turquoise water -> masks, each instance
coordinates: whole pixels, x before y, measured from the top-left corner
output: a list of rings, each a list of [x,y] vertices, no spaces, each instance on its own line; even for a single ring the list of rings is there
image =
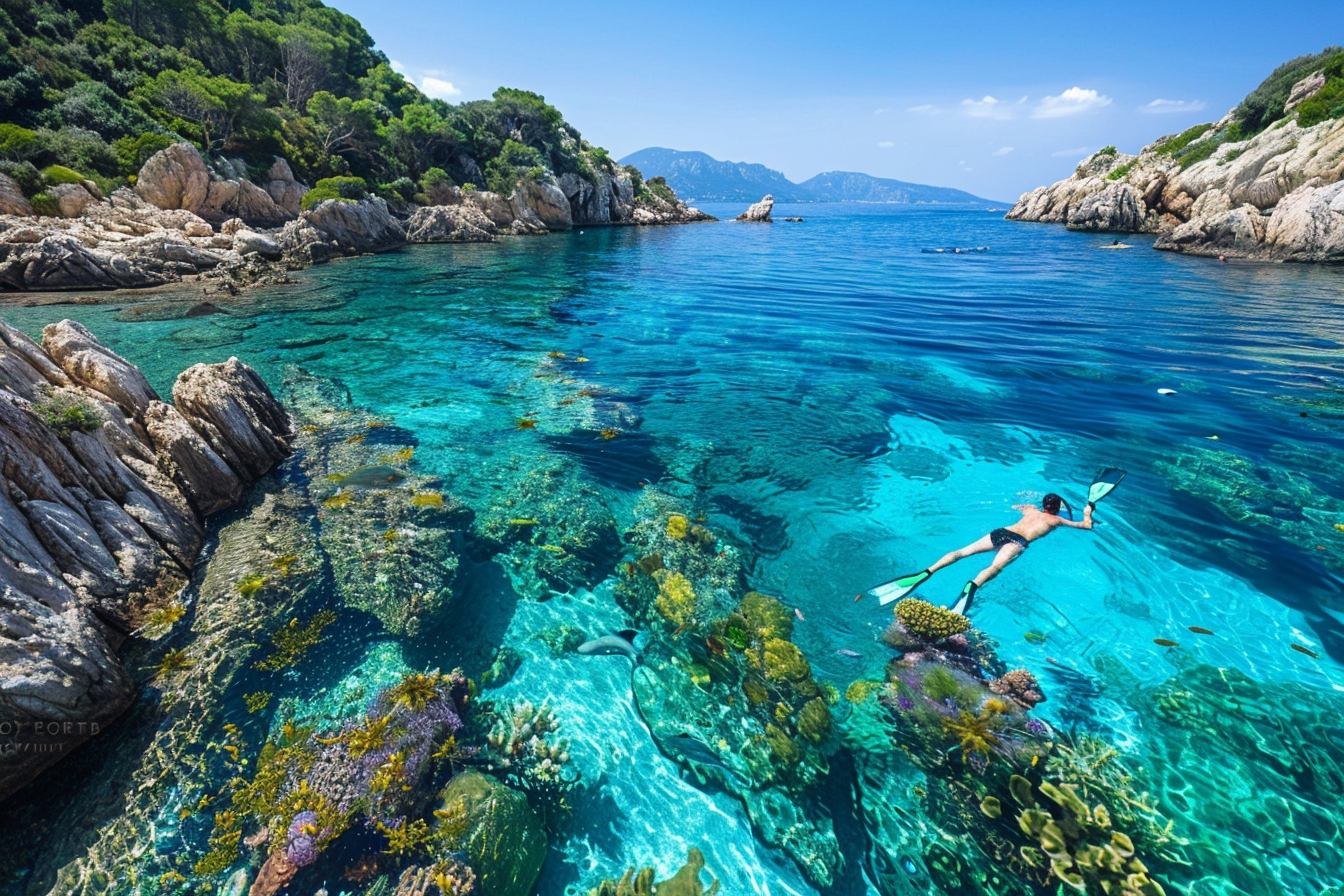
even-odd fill
[[[1057,490],[1080,509],[1093,472],[1108,465],[1130,471],[1089,532],[1063,531],[1036,545],[980,593],[974,620],[1008,665],[1034,671],[1050,698],[1037,713],[1057,728],[1097,733],[1158,777],[1185,769],[1183,782],[1154,788],[1190,840],[1246,836],[1262,862],[1234,879],[1230,870],[1173,870],[1169,892],[1315,893],[1344,883],[1338,847],[1339,797],[1328,788],[1329,745],[1313,780],[1278,770],[1218,813],[1190,808],[1220,785],[1192,770],[1213,757],[1174,750],[1152,713],[1152,690],[1201,667],[1243,674],[1265,689],[1289,688],[1337,739],[1344,656],[1344,390],[1344,282],[1338,269],[1217,263],[1138,248],[1101,252],[1107,238],[1003,221],[999,212],[777,205],[775,215],[802,214],[806,223],[599,229],[485,245],[422,247],[308,270],[295,287],[250,297],[228,315],[157,321],[136,295],[119,305],[16,308],[5,317],[28,332],[69,315],[145,370],[162,393],[188,364],[240,356],[278,389],[289,364],[341,382],[353,400],[414,436],[414,468],[470,507],[485,506],[518,472],[559,458],[627,529],[648,482],[697,500],[721,540],[744,547],[746,583],[799,610],[793,637],[820,679],[841,691],[858,678],[878,678],[893,653],[877,639],[891,614],[852,596],[1016,520],[1011,506]],[[812,893],[818,889],[788,856],[757,838],[741,803],[717,787],[700,785],[659,751],[633,699],[628,659],[551,653],[535,635],[562,623],[596,634],[629,626],[611,593],[617,576],[572,587],[529,580],[527,568],[484,564],[447,616],[414,650],[418,662],[479,674],[501,642],[526,655],[516,675],[494,695],[550,699],[587,785],[553,847],[538,892],[559,896],[633,864],[671,873],[697,845],[728,893]],[[297,690],[330,686],[393,641],[371,626],[363,645],[302,668]],[[1271,850],[1242,828],[1270,828],[1247,807],[1269,788],[1302,819],[1297,836]],[[975,557],[931,579],[919,596],[947,605],[981,564]],[[858,860],[848,859],[836,889],[890,893]],[[921,247],[984,245],[989,253],[930,256]],[[601,396],[594,403],[562,404],[583,388]],[[1253,771],[1268,761],[1250,753],[1239,757]]]

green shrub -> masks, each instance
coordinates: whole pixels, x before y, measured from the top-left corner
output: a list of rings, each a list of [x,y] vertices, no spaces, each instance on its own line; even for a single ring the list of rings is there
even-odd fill
[[[33,403],[32,409],[41,420],[61,438],[68,438],[72,432],[91,432],[100,428],[104,422],[102,416],[93,402],[85,398],[66,392],[54,392]]]
[[[1178,160],[1182,171],[1196,163],[1210,158],[1222,143],[1218,140],[1212,138],[1195,145],[1179,156]]]
[[[1108,145],[1097,151],[1096,155],[1116,156],[1119,154],[1116,146],[1112,145]]]
[[[36,215],[50,217],[60,217],[59,203],[54,196],[45,192],[40,192],[30,197],[30,203]]]
[[[1293,85],[1313,72],[1326,69],[1328,63],[1334,63],[1344,52],[1339,46],[1331,46],[1318,54],[1298,57],[1279,66],[1234,109],[1234,118],[1241,126],[1241,130],[1245,137],[1253,136],[1285,116],[1283,110]]]
[[[134,137],[129,136],[121,138],[113,143],[113,149],[117,157],[120,174],[128,176],[136,174],[153,155],[178,141],[168,134],[149,132]]]
[[[337,176],[320,179],[315,186],[304,195],[301,202],[302,208],[307,209],[325,200],[336,199],[353,202],[363,199],[367,196],[367,183],[362,177]]]
[[[1326,120],[1344,118],[1344,77],[1332,77],[1316,94],[1297,106],[1298,122],[1302,127],[1309,127]]]
[[[1119,181],[1128,175],[1134,166],[1135,162],[1131,161],[1112,170],[1106,177],[1107,180],[1114,181]]]
[[[18,162],[27,161],[35,150],[38,136],[36,132],[13,124],[0,124],[0,158],[9,161]]]
[[[18,162],[2,161],[0,165],[0,174],[5,174],[15,181],[25,196],[31,197],[41,191],[44,185],[42,175],[30,161]]]
[[[86,179],[84,175],[70,168],[60,165],[50,165],[42,171],[42,176],[45,183],[50,186],[62,184],[79,184]]]
[[[410,202],[416,192],[416,183],[408,177],[403,176],[385,184],[379,186],[377,193],[385,198]]]
[[[469,193],[475,193],[478,189],[476,185],[472,183],[465,183],[461,185],[461,189],[464,194]]]
[[[1161,155],[1175,156],[1191,143],[1213,127],[1212,123],[1206,123],[1191,127],[1170,139],[1157,148],[1156,152]]]

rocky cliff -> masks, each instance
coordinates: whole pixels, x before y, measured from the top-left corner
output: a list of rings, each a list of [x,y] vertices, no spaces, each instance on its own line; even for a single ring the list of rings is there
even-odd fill
[[[1242,106],[1215,123],[1158,139],[1133,156],[1108,147],[1084,159],[1069,178],[1024,194],[1007,216],[1010,220],[1065,224],[1071,230],[1158,234],[1154,248],[1195,254],[1286,261],[1344,262],[1344,120],[1333,118],[1305,123],[1296,110],[1323,89],[1327,80],[1321,72],[1312,72],[1290,86],[1277,122],[1244,139]]]
[[[171,403],[164,402],[137,368],[106,348],[79,324],[66,320],[45,328],[41,345],[0,321],[0,726],[0,799],[8,795],[119,715],[134,700],[132,682],[115,653],[124,637],[173,604],[173,596],[187,580],[201,549],[205,516],[237,502],[246,488],[289,453],[292,428],[288,414],[253,370],[236,360],[192,367],[177,378]]]
[[[429,207],[397,209],[381,198],[327,199],[303,210],[300,206],[307,186],[295,180],[286,161],[278,157],[267,173],[264,188],[249,180],[243,161],[220,159],[209,165],[192,145],[180,142],[155,154],[142,168],[134,189],[122,188],[105,198],[93,182],[62,184],[51,189],[59,215],[39,216],[14,180],[0,173],[0,289],[38,291],[152,287],[201,274],[228,287],[286,280],[285,272],[344,256],[393,250],[407,242],[492,241],[498,234],[536,234],[567,230],[574,226],[674,224],[713,219],[681,202],[669,188],[646,189],[636,172],[608,164],[588,173],[522,178],[510,196],[446,185],[436,190]]]

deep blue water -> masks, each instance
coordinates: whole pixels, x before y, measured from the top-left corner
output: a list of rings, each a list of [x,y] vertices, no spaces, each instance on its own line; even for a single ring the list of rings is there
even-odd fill
[[[600,229],[481,245],[417,247],[382,257],[343,261],[302,273],[300,285],[253,297],[231,315],[186,320],[136,321],[137,295],[112,306],[51,306],[7,311],[9,320],[34,333],[51,320],[74,316],[148,373],[163,393],[188,364],[239,356],[277,386],[287,363],[341,380],[354,398],[416,434],[415,464],[469,503],[488,497],[500,462],[557,453],[573,456],[619,518],[628,515],[644,482],[690,482],[711,510],[710,522],[757,550],[749,582],[803,611],[795,638],[822,677],[838,685],[878,672],[891,654],[874,639],[888,612],[851,601],[855,593],[1016,520],[1010,506],[1057,490],[1080,509],[1092,474],[1106,465],[1127,468],[1130,477],[1100,508],[1094,532],[1062,531],[1033,547],[980,594],[975,624],[1000,642],[1003,659],[1046,676],[1050,666],[1086,671],[1101,653],[1117,658],[1139,682],[1157,684],[1194,661],[1326,692],[1344,687],[1344,470],[1344,272],[1334,268],[1225,263],[1154,252],[1145,237],[1126,237],[1135,249],[1102,251],[1112,238],[1002,220],[1002,211],[777,205],[775,215],[802,214],[804,223]],[[692,845],[704,845],[726,892],[811,890],[787,861],[756,843],[737,803],[690,786],[654,748],[630,700],[628,664],[535,655],[505,690],[552,697],[587,775],[603,788],[547,870],[542,892],[557,893],[594,871],[652,862],[669,871]],[[552,398],[532,375],[549,351],[588,359],[575,374],[629,405],[641,420],[631,437],[578,442],[546,420]],[[617,629],[624,623],[605,586],[546,603],[520,603],[507,623],[513,644],[556,620]],[[1103,691],[1087,708],[1120,744],[1144,738],[1131,710]],[[980,565],[972,558],[926,583],[920,596],[948,604]],[[496,577],[469,596],[485,607],[508,582]],[[989,245],[986,253],[931,255],[921,248]],[[459,664],[461,643],[445,642],[442,666]],[[1069,704],[1052,700],[1045,715],[1060,721]],[[535,412],[537,429],[519,432],[515,421]],[[1182,642],[1179,651],[1153,645],[1154,637]],[[1022,639],[1027,630],[1046,635],[1044,646]],[[727,218],[740,209],[705,207]]]

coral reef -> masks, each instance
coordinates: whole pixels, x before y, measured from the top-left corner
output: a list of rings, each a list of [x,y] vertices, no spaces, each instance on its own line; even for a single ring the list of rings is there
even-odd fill
[[[512,573],[519,592],[533,599],[544,599],[556,591],[569,591],[577,587],[592,587],[613,568],[621,550],[615,522],[601,494],[589,482],[575,461],[555,454],[543,456],[517,455],[493,462],[492,466],[503,487],[491,491],[488,503],[478,511],[472,530],[476,555],[494,554]]]
[[[417,635],[425,621],[440,614],[454,597],[460,558],[465,550],[463,534],[470,524],[471,515],[459,502],[441,495],[438,502],[417,500],[438,482],[412,471],[414,440],[412,435],[350,404],[349,396],[335,383],[292,367],[286,373],[284,389],[289,404],[302,425],[295,443],[310,482],[310,494],[323,505],[318,517],[318,536],[327,553],[338,590],[345,604],[374,614],[391,634]]]
[[[563,739],[551,739],[559,730],[561,724],[547,704],[536,705],[524,700],[507,706],[487,708],[483,716],[490,725],[485,748],[479,756],[485,768],[498,774],[509,784],[531,795],[548,814],[567,810],[566,795],[580,782],[578,773],[569,762],[569,742]]]
[[[989,682],[988,688],[995,694],[1008,697],[1024,708],[1029,709],[1044,701],[1045,697],[1034,675],[1024,669],[1009,670],[1001,676]]]

